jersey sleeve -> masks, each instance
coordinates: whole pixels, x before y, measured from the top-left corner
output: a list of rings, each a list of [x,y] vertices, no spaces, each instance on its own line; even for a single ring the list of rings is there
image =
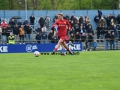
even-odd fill
[[[66,22],[66,23],[69,29],[71,29],[71,25],[68,21],[67,19]]]
[[[58,19],[52,26],[53,29],[55,26],[58,26]]]

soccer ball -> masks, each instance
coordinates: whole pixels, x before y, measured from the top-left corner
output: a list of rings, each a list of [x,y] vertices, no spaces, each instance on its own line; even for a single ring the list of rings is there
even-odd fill
[[[35,51],[34,54],[35,57],[37,57],[41,54],[40,53],[39,51]]]

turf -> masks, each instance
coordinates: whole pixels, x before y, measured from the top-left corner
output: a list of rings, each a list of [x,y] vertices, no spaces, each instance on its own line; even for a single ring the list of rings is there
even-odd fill
[[[89,52],[81,52],[80,55],[76,55],[72,56],[68,55],[64,56],[56,55],[41,55],[38,57],[34,57],[33,53],[27,53],[7,54],[0,54],[0,90],[120,90],[120,51],[93,51]]]

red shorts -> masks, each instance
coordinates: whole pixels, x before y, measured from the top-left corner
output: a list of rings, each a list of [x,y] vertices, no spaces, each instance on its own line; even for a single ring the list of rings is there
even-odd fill
[[[58,39],[62,39],[64,41],[68,42],[69,38],[68,36],[58,36]]]

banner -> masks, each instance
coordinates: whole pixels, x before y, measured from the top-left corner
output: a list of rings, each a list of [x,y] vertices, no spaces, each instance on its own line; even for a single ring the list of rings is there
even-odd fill
[[[57,43],[50,43],[46,44],[15,44],[11,45],[7,44],[9,45],[5,44],[7,45],[2,45],[1,43],[0,47],[0,53],[19,53],[32,52],[36,51],[43,52],[52,52],[56,44]],[[80,43],[74,43],[74,47],[73,48],[70,44],[69,47],[72,51],[82,51],[82,44]],[[62,49],[62,47],[58,48],[58,51],[61,51]]]

